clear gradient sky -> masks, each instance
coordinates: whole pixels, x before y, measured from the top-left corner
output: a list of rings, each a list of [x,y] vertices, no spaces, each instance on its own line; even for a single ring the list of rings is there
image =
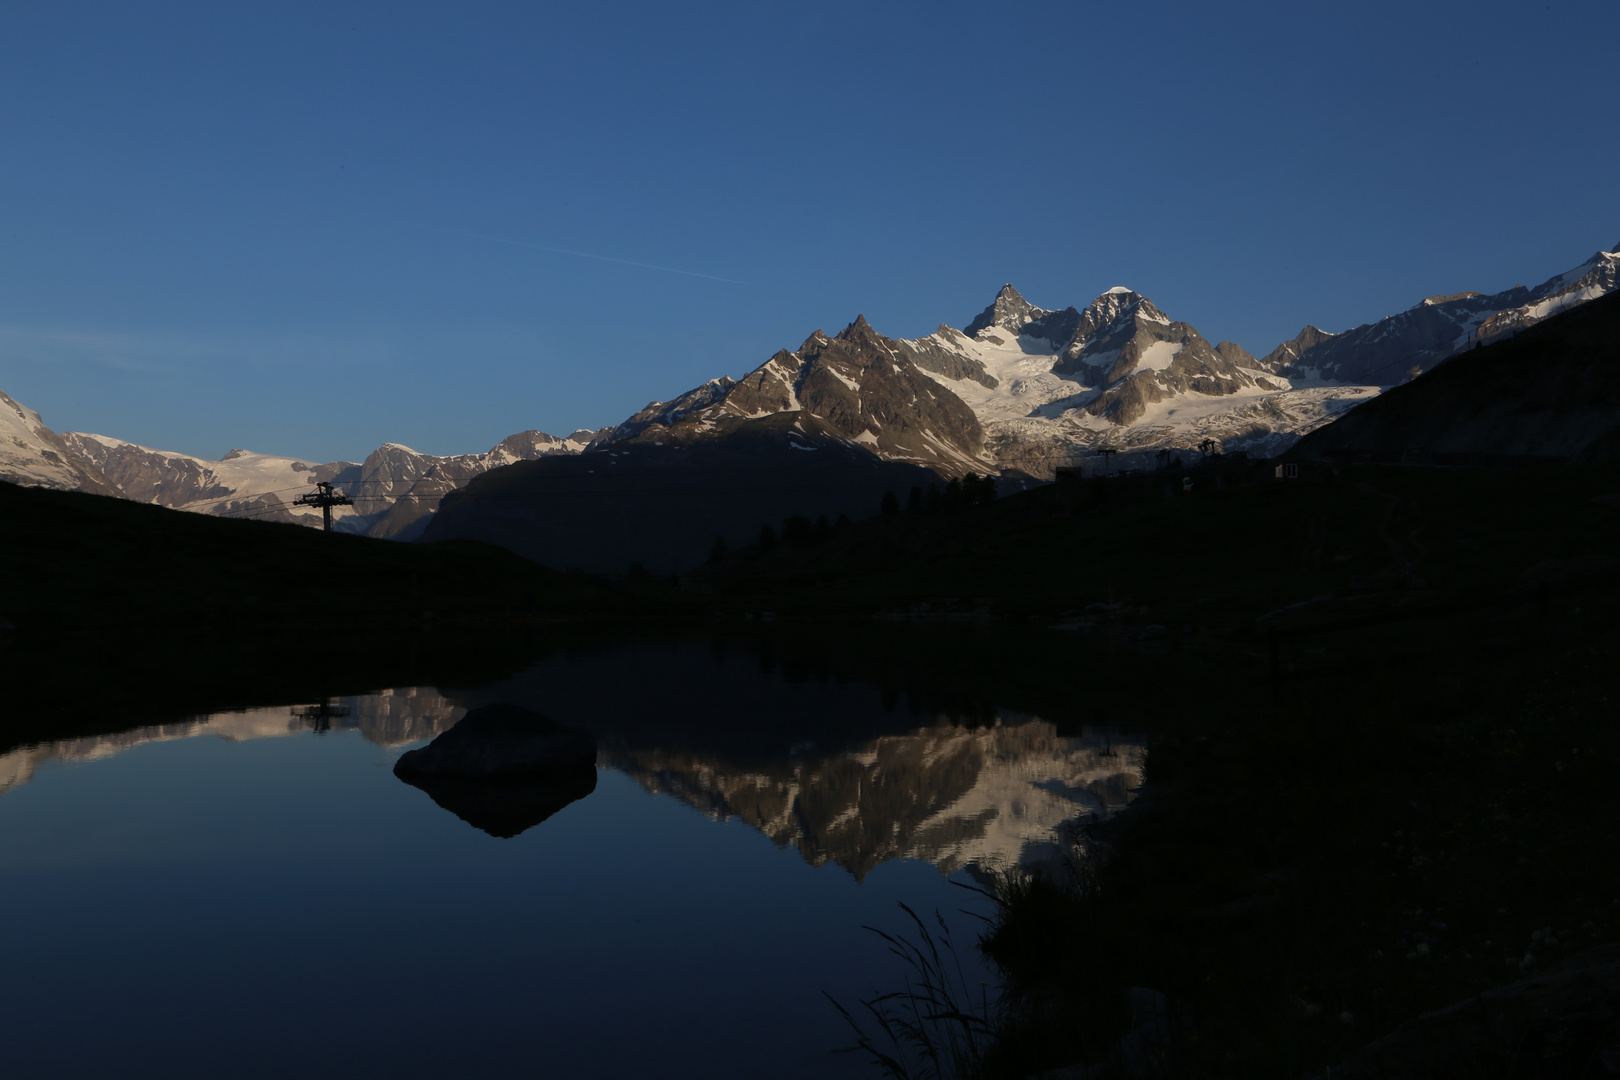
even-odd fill
[[[808,3],[87,3],[10,0],[0,7],[0,386],[59,430],[92,431],[213,458],[232,448],[354,461],[386,440],[434,453],[481,451],[517,430],[598,427],[720,374],[739,375],[821,327],[833,332],[863,312],[881,332],[907,337],[966,322],[1009,280],[1041,306],[1081,305],[1115,284],[1130,285],[1208,336],[1263,353],[1308,323],[1340,331],[1440,293],[1538,283],[1620,240],[1620,107],[1614,94],[1620,5],[1613,0],[1421,2]]]

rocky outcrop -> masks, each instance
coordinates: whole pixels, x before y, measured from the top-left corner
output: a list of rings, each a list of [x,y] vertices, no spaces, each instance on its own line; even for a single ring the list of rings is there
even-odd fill
[[[970,380],[992,390],[999,385],[998,380],[986,371],[983,361],[967,355],[963,347],[969,340],[966,335],[942,323],[932,337],[909,341],[895,341],[896,345],[921,369],[955,381]]]

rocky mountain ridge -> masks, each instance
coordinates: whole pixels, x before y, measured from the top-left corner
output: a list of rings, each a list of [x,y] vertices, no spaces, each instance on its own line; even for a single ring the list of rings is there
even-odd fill
[[[1212,447],[1270,457],[1360,404],[1459,352],[1615,290],[1620,253],[1600,252],[1575,269],[1530,290],[1521,286],[1490,295],[1471,292],[1429,297],[1408,310],[1335,335],[1310,326],[1260,359],[1232,341],[1212,344],[1190,325],[1173,319],[1142,295],[1122,286],[1110,289],[1084,307],[1048,310],[1030,302],[1009,284],[961,331],[944,324],[918,339],[886,338],[861,317],[832,339],[819,330],[794,352],[781,351],[739,381],[720,376],[669,402],[655,402],[606,434],[592,448],[638,440],[685,442],[728,434],[776,414],[789,414],[888,460],[919,464],[949,477],[974,470],[1046,478],[1106,452],[1121,469],[1152,463],[1160,452]],[[918,389],[921,375],[944,391]]]
[[[89,491],[193,512],[321,526],[323,516],[317,508],[297,505],[295,500],[319,482],[330,482],[351,498],[353,505],[334,507],[335,529],[405,540],[419,534],[443,495],[489,469],[548,455],[581,453],[598,432],[579,431],[562,438],[534,430],[512,435],[485,453],[447,456],[424,454],[397,443],[384,444],[360,462],[315,462],[234,448],[217,461],[147,447],[116,438],[80,432],[52,433],[41,424],[38,414],[4,397],[0,412],[0,442],[0,479],[42,486]]]
[[[1309,435],[1291,453],[1301,457],[1337,460],[1517,466],[1610,459],[1620,453],[1620,371],[1613,362],[1620,353],[1620,291],[1584,303],[1567,306],[1519,331],[1498,334],[1484,346],[1466,351],[1427,375],[1398,386],[1338,424]]]
[[[1214,344],[1128,287],[1112,287],[1085,306],[1050,310],[1034,305],[1009,284],[961,331],[947,325],[916,339],[887,338],[860,316],[832,337],[818,329],[794,351],[781,350],[739,380],[722,375],[668,401],[655,401],[614,427],[557,438],[535,430],[511,436],[485,453],[437,456],[386,443],[361,462],[313,462],[233,450],[217,463],[97,435],[51,432],[33,412],[0,395],[0,479],[93,491],[208,513],[318,524],[320,514],[293,501],[319,481],[334,483],[354,501],[336,514],[341,528],[400,540],[421,536],[444,496],[491,470],[520,462],[642,444],[686,447],[756,431],[845,445],[882,461],[924,467],[945,477],[977,472],[1046,479],[1103,455],[1119,470],[1154,464],[1161,454],[1212,447],[1271,457],[1354,407],[1454,356],[1615,291],[1620,282],[1620,252],[1606,251],[1532,289],[1430,296],[1407,310],[1337,334],[1309,326],[1259,359],[1231,341]]]
[[[945,391],[900,342],[877,333],[862,315],[833,337],[815,330],[795,352],[781,351],[741,379],[717,378],[669,402],[654,402],[592,444],[592,451],[633,441],[682,444],[739,433],[767,418],[790,413],[806,434],[813,430],[867,449],[884,460],[920,464],[953,474],[989,467],[982,454],[983,430],[973,411],[955,395]]]
[[[1334,335],[1308,325],[1294,338],[1280,345],[1260,361],[1264,366],[1288,377],[1316,381],[1375,384],[1386,388],[1407,381],[1458,353],[1525,329],[1551,316],[1614,291],[1620,283],[1620,244],[1615,250],[1597,252],[1584,263],[1531,289],[1520,284],[1494,294],[1470,292],[1428,297],[1406,311]]]

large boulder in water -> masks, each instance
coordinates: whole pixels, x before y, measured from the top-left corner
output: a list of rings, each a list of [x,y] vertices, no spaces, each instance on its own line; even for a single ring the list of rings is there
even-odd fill
[[[505,703],[476,708],[425,747],[405,753],[395,762],[394,773],[401,777],[452,777],[471,780],[496,780],[530,778],[594,767],[597,750],[594,738],[585,732],[562,726],[537,713]]]
[[[434,802],[475,827],[497,837],[510,838],[547,819],[563,807],[593,792],[596,784],[596,742],[589,734],[560,725],[536,713],[505,703],[477,708],[425,747],[401,755],[393,771],[403,781],[426,792]]]

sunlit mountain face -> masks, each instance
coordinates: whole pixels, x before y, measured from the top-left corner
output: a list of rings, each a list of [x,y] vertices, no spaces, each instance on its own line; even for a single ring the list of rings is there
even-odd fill
[[[798,743],[776,757],[737,761],[722,753],[647,745],[644,730],[629,740],[602,729],[599,767],[622,771],[651,793],[672,797],[717,820],[741,820],[814,865],[835,864],[860,879],[884,861],[909,858],[988,881],[996,872],[1060,864],[1069,857],[1079,829],[1125,808],[1141,780],[1143,742],[1098,728],[1069,738],[1038,717],[1007,712],[977,726],[962,726],[942,717],[906,733],[888,734],[833,752]],[[142,744],[211,735],[235,741],[351,731],[387,750],[436,737],[467,712],[461,703],[431,688],[399,688],[365,696],[209,715],[119,733],[28,746],[0,756],[0,795],[25,784],[45,762],[76,763],[105,758]]]

